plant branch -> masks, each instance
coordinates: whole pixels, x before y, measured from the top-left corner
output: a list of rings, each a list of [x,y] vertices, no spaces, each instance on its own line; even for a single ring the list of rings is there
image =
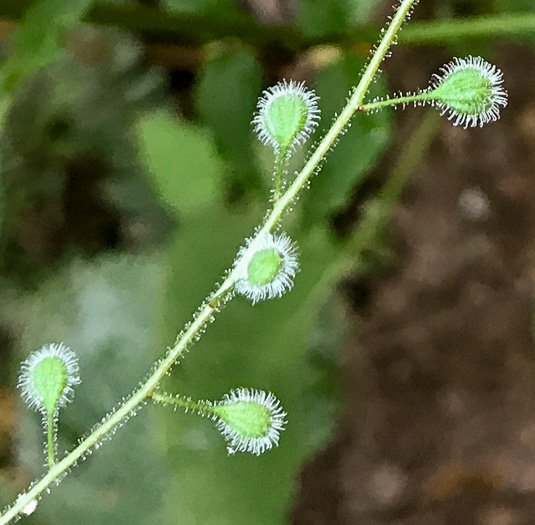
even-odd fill
[[[415,103],[424,99],[425,101],[424,94],[416,94],[414,95],[397,97],[393,98],[388,98],[374,102],[372,102],[362,105],[360,109],[363,111],[367,112],[379,110],[387,107],[396,106],[401,104],[406,105],[411,103]]]
[[[472,39],[492,38],[501,36],[508,37],[535,37],[535,14],[527,12],[515,14],[504,14],[488,16],[481,16],[462,19],[453,19],[414,23],[405,30],[400,38],[400,42],[404,44],[432,45],[441,44],[458,39]]]
[[[169,395],[170,394],[161,394],[155,392],[149,397],[157,403],[168,404],[185,409],[185,411],[191,410],[198,413],[206,414],[211,412],[211,407],[210,405],[198,403],[191,400]]]
[[[192,343],[198,339],[204,328],[212,319],[222,305],[219,300],[213,301],[213,297],[230,299],[232,295],[231,291],[236,281],[237,270],[233,269],[222,284],[207,300],[194,316],[193,320],[178,337],[174,345],[157,364],[143,384],[115,410],[111,412],[97,428],[66,456],[52,467],[42,478],[30,486],[0,518],[0,525],[5,525],[18,515],[56,481],[60,480],[70,468],[103,438],[114,430],[120,423],[137,410],[140,404],[152,396],[153,391],[162,379]],[[353,115],[360,107],[370,85],[406,17],[417,0],[402,0],[392,20],[369,62],[359,82],[346,105],[328,132],[317,147],[302,170],[279,200],[275,204],[257,235],[268,233],[277,227],[284,214],[310,178],[318,169],[323,159],[334,146]]]
[[[53,467],[55,463],[55,423],[54,414],[47,414],[46,418],[47,428],[47,463],[49,468]]]

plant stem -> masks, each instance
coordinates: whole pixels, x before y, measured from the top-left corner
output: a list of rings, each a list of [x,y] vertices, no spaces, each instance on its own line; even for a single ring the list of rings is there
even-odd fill
[[[535,14],[527,12],[515,14],[502,14],[490,16],[481,16],[463,19],[452,19],[429,22],[419,22],[412,24],[404,33],[400,41],[404,44],[416,44],[433,45],[437,43],[449,43],[453,40],[464,38],[469,39],[505,36],[516,37],[533,37],[535,30]]]
[[[187,399],[183,399],[179,397],[171,396],[168,394],[160,394],[156,392],[153,392],[150,397],[152,399],[157,402],[176,406],[187,409],[202,411],[203,405]]]
[[[199,413],[206,414],[211,412],[211,406],[204,403],[198,403],[191,400],[184,399],[179,397],[172,396],[167,394],[162,394],[153,392],[150,397],[152,399],[157,402],[165,404],[169,404],[183,408],[187,411],[187,410],[191,410],[195,411]]]
[[[275,164],[275,169],[274,176],[275,182],[272,202],[275,203],[280,198],[282,190],[284,172],[288,155],[288,149],[281,150],[278,152]]]
[[[210,301],[210,297],[226,297],[235,284],[237,270],[232,270],[216,292],[211,295],[195,316],[193,320],[177,338],[176,342],[142,385],[114,411],[110,413],[98,427],[72,451],[60,461],[52,466],[45,475],[18,498],[0,517],[0,525],[4,525],[21,513],[25,508],[101,440],[126,418],[136,411],[137,407],[146,399],[154,396],[153,391],[177,360],[198,337],[217,311],[217,301]],[[268,233],[277,226],[286,211],[310,178],[344,130],[350,119],[360,107],[371,82],[394,40],[405,18],[417,0],[402,0],[392,20],[368,64],[364,73],[345,107],[313,153],[304,167],[284,194],[274,205],[258,234]]]
[[[47,424],[47,461],[49,469],[53,467],[55,463],[55,452],[54,448],[55,440],[55,427],[54,414],[48,413],[46,418]]]
[[[378,110],[386,107],[399,105],[401,104],[406,105],[412,103],[423,102],[427,101],[427,102],[435,100],[432,92],[424,92],[416,94],[410,95],[393,98],[385,99],[365,104],[360,107],[360,110],[365,111],[369,111]]]

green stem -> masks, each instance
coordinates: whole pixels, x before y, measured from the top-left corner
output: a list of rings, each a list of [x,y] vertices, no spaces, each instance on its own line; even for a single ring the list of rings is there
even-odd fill
[[[0,525],[4,525],[14,518],[56,480],[126,418],[130,416],[144,400],[154,396],[153,391],[187,349],[199,336],[217,311],[217,307],[209,300],[197,313],[193,320],[179,336],[174,345],[151,373],[147,380],[115,411],[109,414],[101,424],[73,450],[59,462],[54,464],[45,475],[17,499],[12,507],[8,508],[0,518]],[[345,107],[311,156],[306,164],[285,193],[274,205],[258,234],[268,233],[275,228],[300,191],[305,185],[344,130],[350,119],[359,108],[376,73],[389,48],[392,44],[405,18],[417,0],[402,0],[390,24]],[[212,297],[225,296],[234,286],[236,279],[236,270],[232,270]]]
[[[367,247],[377,245],[377,235],[384,230],[395,206],[401,199],[403,190],[425,154],[429,149],[438,132],[442,120],[437,112],[428,110],[413,133],[404,144],[401,152],[383,186],[377,194],[372,205],[373,211],[369,208],[360,222],[358,230],[351,240],[351,259],[353,264],[363,260],[362,254]]]
[[[288,149],[281,149],[278,154],[276,159],[274,177],[275,181],[272,201],[273,203],[277,202],[281,195],[282,191],[283,180],[284,172],[287,162],[288,156]]]
[[[220,289],[210,296],[208,305],[215,310],[217,310],[223,306],[228,299],[232,298],[232,294],[234,290],[234,283],[230,286],[223,290]]]
[[[463,19],[445,20],[429,22],[419,22],[410,25],[400,38],[400,42],[404,44],[422,44],[429,45],[449,43],[455,39],[467,38],[468,39],[504,36],[519,37],[533,37],[535,33],[535,14],[527,12],[526,13],[483,16]]]
[[[55,463],[55,422],[53,413],[48,413],[46,418],[47,424],[47,461],[49,469],[53,467]]]
[[[395,106],[402,104],[405,105],[418,102],[435,100],[431,92],[422,92],[422,93],[386,99],[362,105],[360,108],[361,111],[372,111],[381,109],[386,107]]]
[[[204,414],[211,412],[210,407],[211,406],[204,403],[200,403],[178,397],[172,396],[168,394],[162,394],[153,392],[150,397],[153,400],[160,403],[173,405],[189,410]]]

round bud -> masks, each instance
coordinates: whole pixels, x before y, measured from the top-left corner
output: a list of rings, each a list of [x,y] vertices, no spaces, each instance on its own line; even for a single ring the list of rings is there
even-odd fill
[[[229,454],[240,452],[248,452],[256,455],[260,455],[278,444],[280,431],[284,430],[286,413],[281,409],[279,400],[272,394],[261,391],[241,388],[232,391],[224,396],[222,400],[211,407],[212,413],[216,416],[218,429],[226,440]]]
[[[274,235],[267,233],[248,239],[245,247],[240,249],[235,263],[236,279],[236,291],[251,300],[254,304],[259,301],[281,296],[293,287],[293,280],[298,269],[297,252],[295,246],[287,235]]]
[[[284,80],[273,87],[269,88],[263,92],[263,97],[258,100],[257,112],[252,122],[256,132],[263,143],[271,145],[276,152],[285,152],[306,141],[315,130],[318,124],[320,111],[317,106],[318,98],[313,91],[307,90],[304,86],[304,82],[298,83]]]
[[[441,68],[442,74],[433,76],[430,87],[425,93],[425,99],[430,101],[448,115],[455,125],[468,126],[482,126],[488,122],[497,120],[500,115],[500,108],[507,106],[507,93],[502,86],[503,80],[503,73],[497,68],[480,57],[469,56],[463,59],[456,58],[448,64]]]
[[[17,387],[21,388],[22,397],[29,407],[40,411],[45,414],[54,414],[58,409],[71,401],[74,393],[73,386],[79,384],[81,381],[78,375],[79,370],[77,357],[71,350],[62,343],[46,345],[34,352],[22,363]]]
[[[248,265],[247,271],[248,275],[248,280],[252,285],[261,286],[267,285],[273,281],[280,272],[282,265],[282,257],[276,249],[272,248],[257,251],[252,257]]]

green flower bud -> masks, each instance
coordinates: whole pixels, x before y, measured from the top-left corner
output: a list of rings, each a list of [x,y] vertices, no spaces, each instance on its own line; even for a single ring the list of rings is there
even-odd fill
[[[422,99],[430,102],[448,115],[448,119],[453,121],[454,125],[469,126],[482,126],[488,122],[497,120],[500,115],[500,107],[507,107],[507,93],[502,86],[503,80],[503,73],[493,65],[487,62],[483,58],[469,56],[463,59],[456,58],[448,64],[441,68],[442,74],[433,76],[430,87],[422,95]]]
[[[272,282],[279,273],[282,266],[282,257],[277,250],[272,248],[258,251],[253,255],[248,265],[247,271],[248,273],[248,281],[253,285],[260,286],[264,286]]]
[[[248,239],[246,246],[240,249],[235,263],[236,279],[236,291],[251,300],[254,304],[259,301],[281,296],[293,287],[293,280],[298,269],[297,252],[294,245],[289,237],[285,235],[273,235],[268,233]]]
[[[254,129],[263,143],[271,145],[276,152],[286,152],[307,140],[317,127],[319,118],[319,110],[317,106],[318,98],[313,91],[309,91],[305,88],[303,83],[288,82],[284,81],[264,91],[264,96],[258,101],[257,112],[253,120]]]
[[[46,345],[32,354],[22,363],[19,377],[18,386],[22,391],[22,396],[29,407],[40,411],[46,415],[53,415],[61,407],[71,401],[74,393],[73,386],[80,383],[78,361],[76,355],[62,343]]]
[[[239,452],[248,452],[256,455],[260,455],[278,444],[280,432],[284,429],[286,413],[282,409],[278,400],[273,394],[260,391],[240,388],[231,391],[219,402],[212,406],[210,410],[217,419],[217,427],[227,442],[227,449],[230,455]]]

